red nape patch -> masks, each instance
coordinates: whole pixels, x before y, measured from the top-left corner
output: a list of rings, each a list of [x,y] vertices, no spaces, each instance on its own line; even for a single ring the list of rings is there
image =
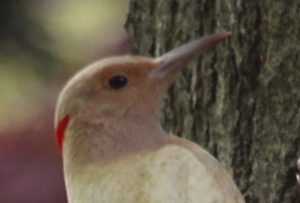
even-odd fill
[[[66,128],[69,121],[69,115],[67,115],[63,117],[58,123],[55,130],[55,139],[59,152],[63,151],[62,150],[62,144],[64,137],[64,133]]]

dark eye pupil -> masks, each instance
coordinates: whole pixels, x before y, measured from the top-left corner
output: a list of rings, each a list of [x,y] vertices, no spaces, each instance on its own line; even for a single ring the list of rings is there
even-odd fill
[[[127,78],[125,76],[121,75],[118,75],[111,77],[109,81],[109,84],[111,88],[115,89],[119,89],[123,87],[127,84]]]

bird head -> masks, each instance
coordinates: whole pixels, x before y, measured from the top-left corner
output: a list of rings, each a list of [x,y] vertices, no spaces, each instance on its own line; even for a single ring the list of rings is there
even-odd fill
[[[126,56],[107,58],[90,65],[79,72],[66,84],[59,97],[56,109],[55,119],[56,133],[56,141],[59,148],[63,146],[64,134],[70,122],[74,125],[82,124],[103,125],[107,123],[116,123],[122,121],[134,122],[139,125],[143,125],[142,123],[154,121],[159,123],[158,114],[158,104],[162,95],[173,82],[178,72],[183,68],[183,64],[187,62],[196,55],[200,54],[213,45],[227,37],[230,33],[221,33],[210,35],[190,42],[165,54],[160,57],[156,58],[133,56]]]

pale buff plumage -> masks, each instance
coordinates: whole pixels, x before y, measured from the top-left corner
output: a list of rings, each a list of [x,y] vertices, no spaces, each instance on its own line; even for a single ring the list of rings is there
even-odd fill
[[[66,186],[69,203],[107,203],[131,203],[135,202],[148,203],[244,203],[243,198],[234,183],[221,164],[207,152],[199,146],[189,141],[168,134],[160,127],[158,109],[160,98],[173,81],[176,74],[181,68],[182,64],[195,54],[226,37],[228,33],[221,33],[196,41],[156,59],[129,56],[109,58],[91,65],[79,73],[66,85],[59,98],[56,114],[56,124],[64,115],[70,115],[70,120],[66,129],[63,144],[63,158]],[[125,75],[128,79],[128,84],[122,89],[111,89],[107,82],[110,78],[117,74]]]

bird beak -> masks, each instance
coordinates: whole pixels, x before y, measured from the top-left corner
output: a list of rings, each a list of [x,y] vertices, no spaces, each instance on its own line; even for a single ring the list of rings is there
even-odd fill
[[[188,62],[191,59],[197,55],[199,55],[206,51],[206,50],[224,39],[232,33],[227,32],[223,32],[217,34],[209,35],[185,44],[171,51],[156,59],[158,66],[153,69],[151,73],[151,77],[157,78],[168,86],[172,83],[174,79],[176,74],[183,68],[183,64]]]

